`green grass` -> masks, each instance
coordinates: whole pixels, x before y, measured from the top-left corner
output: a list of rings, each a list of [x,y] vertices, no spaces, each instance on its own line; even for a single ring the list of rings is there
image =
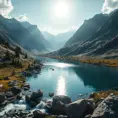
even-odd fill
[[[3,80],[4,78],[4,76],[0,76],[0,80]]]

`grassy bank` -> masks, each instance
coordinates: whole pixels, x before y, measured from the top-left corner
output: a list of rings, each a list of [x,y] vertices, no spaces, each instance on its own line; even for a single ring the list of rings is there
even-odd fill
[[[79,57],[81,56],[44,56],[47,57],[61,60],[65,60],[78,61],[78,62],[92,64],[101,66],[101,65],[113,67],[118,67],[118,59],[109,59],[99,58],[93,57],[83,56]]]
[[[33,64],[33,60],[25,59],[27,60],[22,61],[22,68],[18,67],[16,67],[13,65],[8,65],[4,67],[0,68],[0,85],[3,87],[0,87],[0,92],[4,92],[8,90],[10,87],[9,85],[8,87],[8,83],[14,80],[17,81],[19,87],[22,87],[24,83],[25,80],[24,77],[23,78],[20,74],[20,72],[24,71],[28,68],[29,64],[32,65]],[[3,78],[8,78],[8,80],[6,79]]]

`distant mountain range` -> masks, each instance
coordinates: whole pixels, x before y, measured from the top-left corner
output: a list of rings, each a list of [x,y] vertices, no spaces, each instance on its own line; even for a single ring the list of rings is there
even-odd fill
[[[45,39],[49,41],[51,44],[53,50],[57,50],[63,47],[68,40],[69,39],[74,35],[75,31],[73,30],[74,31],[70,31],[62,33],[55,35],[51,34],[47,32],[42,32],[43,36],[44,34]]]
[[[96,15],[92,18],[88,20],[85,20],[83,24],[78,30],[66,43],[64,47],[59,50],[49,54],[54,55],[79,55],[96,56],[100,56],[108,58],[115,57],[113,58],[118,57],[118,19],[118,10],[115,10],[115,11],[108,15],[104,14],[98,14]]]
[[[0,16],[0,38],[1,36],[0,40],[2,39],[6,40],[11,43],[12,42],[13,44],[13,42],[21,46],[25,49],[29,51],[33,51],[34,50],[40,52],[47,52],[49,47],[50,48],[51,48],[50,44],[44,37],[39,30],[36,25],[31,25],[30,23],[26,22],[23,23],[18,21],[17,20],[13,18],[11,19],[7,19],[2,16]]]

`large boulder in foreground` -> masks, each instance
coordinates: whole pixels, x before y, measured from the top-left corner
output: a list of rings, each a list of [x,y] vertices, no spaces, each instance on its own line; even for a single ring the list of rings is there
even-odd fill
[[[25,98],[26,102],[30,104],[31,107],[35,107],[38,103],[39,104],[43,96],[43,92],[41,90],[37,90],[37,91],[31,93],[31,95],[26,95]]]
[[[65,112],[65,105],[71,103],[71,98],[70,98],[67,96],[54,96],[53,98],[52,107],[52,111],[58,114],[64,114]]]
[[[19,94],[21,91],[21,89],[19,87],[15,86],[11,88],[12,93],[15,95]]]
[[[92,116],[90,117],[93,118],[118,118],[118,96],[113,95],[109,95],[106,99],[101,102],[95,110]]]
[[[93,111],[95,106],[94,102],[91,100],[86,100],[83,99],[76,101],[67,105],[66,106],[66,113],[69,118],[82,118],[88,114],[92,114]]]
[[[4,102],[6,99],[5,95],[1,93],[0,96],[0,104]]]

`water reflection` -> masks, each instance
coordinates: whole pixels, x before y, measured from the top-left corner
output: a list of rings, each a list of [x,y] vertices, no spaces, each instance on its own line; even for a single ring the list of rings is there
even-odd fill
[[[57,83],[57,87],[56,94],[59,95],[66,95],[66,82],[64,77],[62,76],[60,76]]]
[[[74,71],[78,77],[80,77],[84,84],[84,86],[90,86],[94,88],[95,88],[96,91],[104,90],[105,89],[109,89],[115,87],[117,87],[118,85],[118,69],[113,68],[101,67],[96,66],[92,65],[86,64],[86,66],[82,66],[79,68],[73,68]]]
[[[97,66],[86,64],[81,63],[77,62],[72,62],[68,61],[64,62],[57,60],[48,59],[48,63],[46,60],[44,64],[46,65],[44,69],[42,69],[41,73],[37,78],[31,77],[27,79],[27,82],[30,83],[31,87],[32,90],[42,89],[44,92],[44,96],[47,97],[48,95],[48,93],[53,92],[58,95],[67,95],[71,97],[73,99],[71,100],[76,100],[78,95],[81,94],[92,93],[90,92],[97,91],[107,89],[109,89],[113,87],[118,87],[118,69],[113,68],[109,68],[102,66]],[[53,70],[54,68],[54,72]]]
[[[63,63],[55,62],[57,63],[52,62],[51,64],[51,62],[47,63],[49,62],[45,63],[45,65],[53,66],[61,68],[65,68],[72,67],[77,66],[73,64]]]

